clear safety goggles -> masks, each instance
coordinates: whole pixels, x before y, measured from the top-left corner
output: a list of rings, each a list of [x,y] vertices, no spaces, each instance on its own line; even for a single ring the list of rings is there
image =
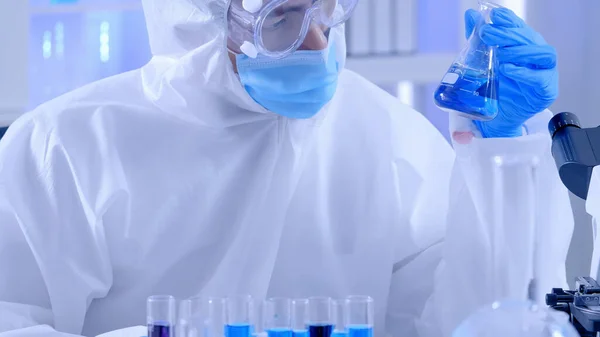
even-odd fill
[[[228,16],[228,49],[235,53],[242,53],[253,58],[260,54],[273,58],[282,58],[301,48],[310,30],[319,29],[325,37],[328,30],[345,22],[351,15],[356,6],[357,0],[231,0]]]

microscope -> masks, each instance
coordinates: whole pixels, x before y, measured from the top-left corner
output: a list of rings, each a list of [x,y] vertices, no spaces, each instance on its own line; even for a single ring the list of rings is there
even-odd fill
[[[600,165],[600,127],[590,128],[582,128],[576,114],[564,112],[556,115],[550,120],[548,128],[552,138],[552,153],[557,166],[560,178],[565,186],[575,195],[585,200],[587,199],[592,173],[595,166]],[[571,322],[581,337],[593,337],[600,336],[600,284],[591,277],[577,277],[576,282],[576,290],[572,291],[558,288],[552,289],[551,293],[546,295],[546,304],[554,309],[568,314]]]
[[[600,286],[593,278],[587,277],[578,277],[576,281],[576,290],[573,291],[569,290],[566,291],[560,288],[554,288],[551,293],[546,295],[546,304],[555,310],[564,312],[568,315],[571,322],[581,337],[596,337],[600,332]]]
[[[564,112],[556,115],[550,120],[548,128],[552,138],[552,154],[555,160],[561,180],[566,187],[575,195],[585,200],[587,199],[588,191],[593,169],[595,166],[600,165],[600,127],[590,128],[581,128],[579,120],[575,114],[568,112]]]

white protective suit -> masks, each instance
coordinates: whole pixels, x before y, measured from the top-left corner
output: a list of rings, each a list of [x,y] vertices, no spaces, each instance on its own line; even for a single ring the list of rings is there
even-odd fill
[[[491,219],[490,163],[493,155],[541,156],[539,198],[543,207],[554,211],[540,214],[548,249],[544,279],[550,288],[566,283],[564,265],[573,224],[569,201],[549,153],[550,140],[545,128],[549,115],[544,113],[528,123],[530,135],[514,139],[476,139],[465,145],[455,144],[455,151],[424,117],[351,71],[342,71],[336,97],[312,120],[290,120],[263,110],[246,94],[232,68],[226,49],[226,0],[143,0],[154,58],[140,70],[105,79],[43,105],[14,123],[0,145],[0,337],[93,335],[123,327],[145,324],[145,300],[148,295],[168,293],[181,298],[199,294],[212,295],[247,293],[257,297],[368,294],[376,299],[376,336],[438,336],[438,330],[447,333],[472,310],[492,299],[488,297],[490,250],[486,227]],[[520,296],[529,279],[527,260],[517,255],[511,262],[512,278],[520,286],[509,295]],[[518,215],[506,211],[506,231],[520,239],[525,225]],[[507,200],[518,200],[519,176],[506,179]],[[331,32],[341,55],[345,55],[342,26]],[[519,239],[510,251],[519,252]]]

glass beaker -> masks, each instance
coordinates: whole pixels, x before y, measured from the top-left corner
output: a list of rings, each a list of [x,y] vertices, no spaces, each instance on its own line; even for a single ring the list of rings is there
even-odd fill
[[[174,331],[176,320],[176,301],[174,297],[169,295],[157,295],[148,297],[147,302],[147,317],[148,337],[171,337],[175,335],[175,331]]]
[[[227,302],[226,298],[212,297],[207,300],[206,307],[207,311],[205,316],[204,327],[204,337],[225,337],[225,332],[227,332]]]
[[[474,29],[466,45],[450,67],[441,82],[434,95],[434,102],[442,110],[476,120],[487,121],[495,118],[498,113],[498,92],[499,84],[496,73],[497,69],[496,47],[485,45],[479,35],[480,29],[484,24],[491,23],[490,15],[493,8],[502,8],[502,6],[483,0],[479,0],[479,9],[481,16]]]
[[[292,316],[291,300],[287,298],[268,298],[264,304],[264,322],[268,337],[293,337],[291,320]]]
[[[179,308],[177,328],[176,337],[203,337],[204,325],[203,317],[204,301],[202,297],[198,296],[181,301]]]
[[[293,299],[291,305],[291,321],[293,332],[293,337],[308,337],[308,328],[307,324],[308,320],[308,299]]]
[[[310,297],[308,300],[308,323],[307,321],[309,337],[331,337],[333,330],[332,305],[332,299],[328,297]]]
[[[541,250],[542,234],[543,229],[538,222],[540,212],[550,212],[540,200],[539,157],[511,156],[494,156],[492,164],[493,171],[492,222],[487,224],[491,249],[491,261],[489,273],[491,277],[490,294],[493,298],[490,303],[475,311],[455,329],[451,337],[578,337],[576,330],[571,324],[567,315],[546,306],[544,300],[544,290],[539,286],[542,275],[541,268],[545,260]],[[519,223],[519,232],[515,232],[511,223]],[[520,259],[528,262],[515,264],[511,262]],[[523,272],[529,280],[523,283]],[[510,178],[511,185],[507,183]]]
[[[225,328],[225,337],[249,337],[254,333],[253,330],[252,320],[254,316],[254,299],[249,295],[237,295],[227,297],[227,324]]]
[[[345,318],[346,329],[348,333],[348,337],[373,337],[374,313],[374,299],[368,296],[355,296],[348,296],[345,302],[346,306],[345,310],[346,320]]]
[[[346,311],[345,304],[346,304],[344,299],[332,299],[332,305],[331,310],[332,308],[333,326],[333,331],[330,337],[348,337],[346,326]]]

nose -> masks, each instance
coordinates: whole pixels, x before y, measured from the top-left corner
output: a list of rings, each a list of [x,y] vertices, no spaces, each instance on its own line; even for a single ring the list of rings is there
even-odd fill
[[[325,35],[325,31],[318,24],[311,24],[304,40],[302,44],[299,48],[301,50],[322,50],[326,48],[328,44],[328,40]]]

